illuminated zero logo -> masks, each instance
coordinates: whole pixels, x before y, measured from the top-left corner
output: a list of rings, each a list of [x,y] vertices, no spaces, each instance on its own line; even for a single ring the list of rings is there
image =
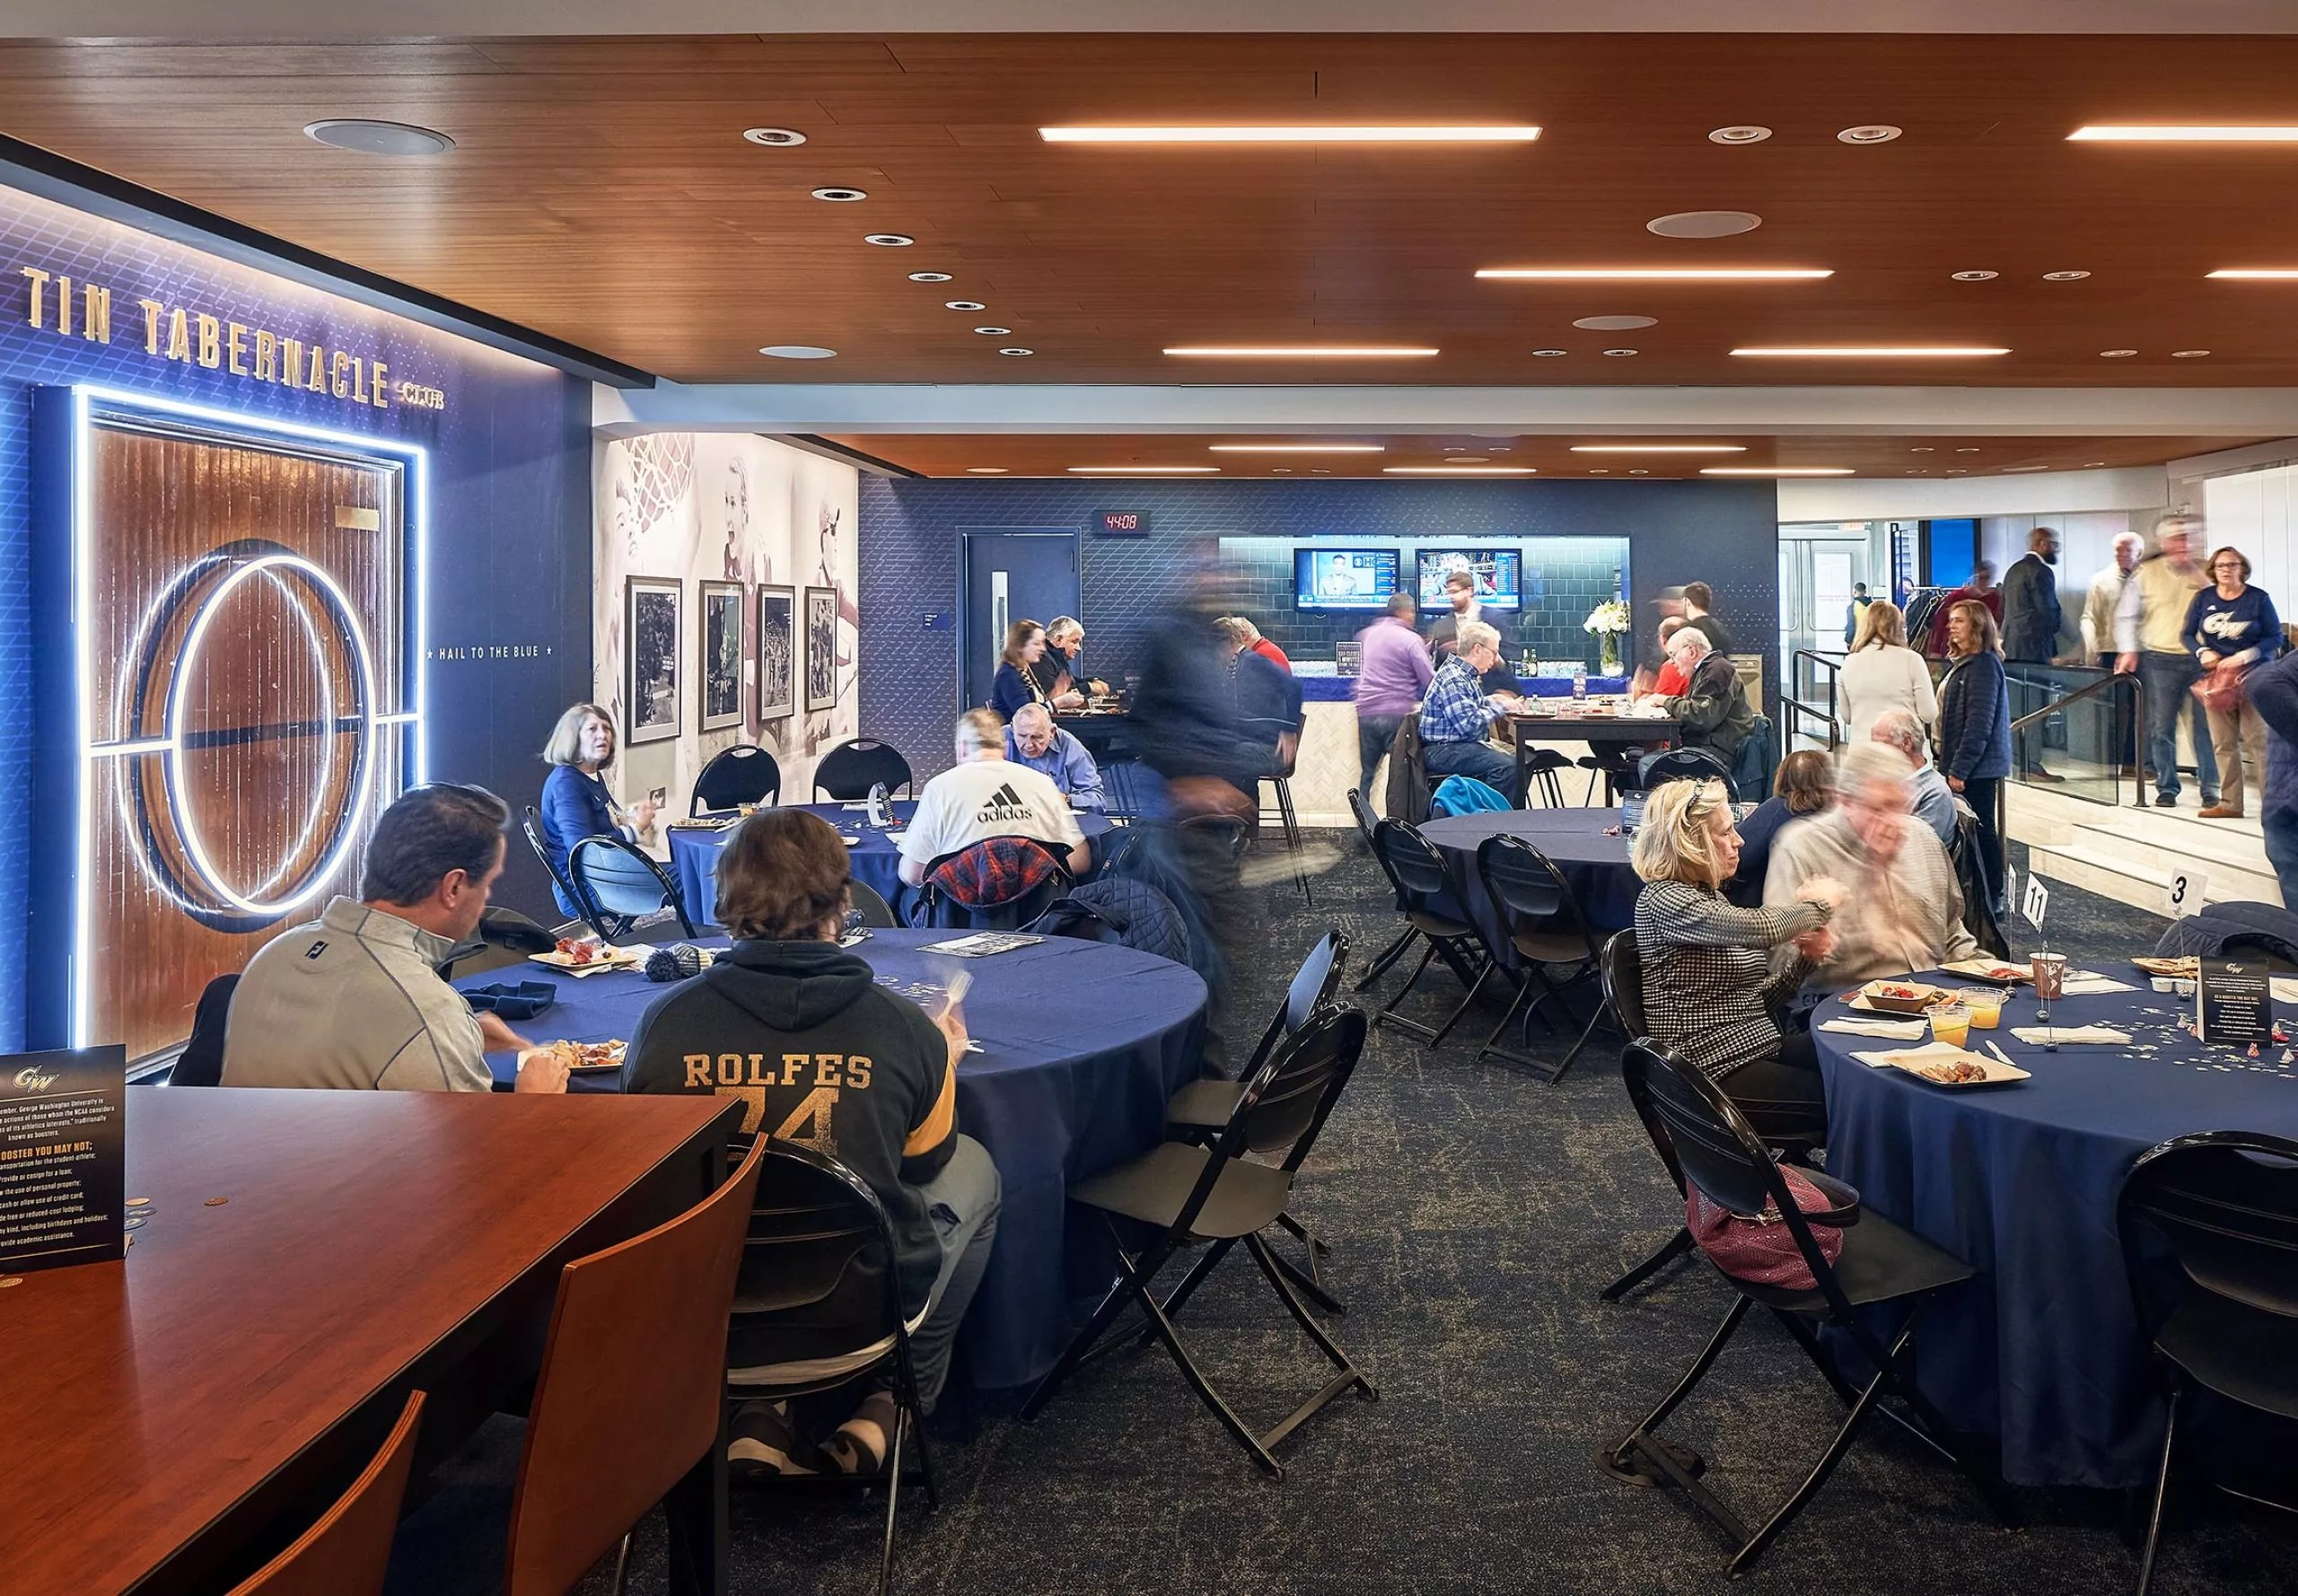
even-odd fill
[[[139,732],[124,785],[137,815],[131,832],[152,875],[188,914],[218,930],[246,931],[277,922],[335,873],[350,848],[373,774],[376,723],[374,659],[350,600],[334,577],[314,562],[269,543],[246,540],[197,561],[163,594],[139,630],[127,709]]]

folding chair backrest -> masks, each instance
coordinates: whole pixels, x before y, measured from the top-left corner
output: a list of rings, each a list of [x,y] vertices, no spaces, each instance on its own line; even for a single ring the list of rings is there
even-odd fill
[[[1441,857],[1417,829],[1395,820],[1383,820],[1375,830],[1375,850],[1399,894],[1402,908],[1425,912],[1443,912],[1437,907],[1451,899],[1451,880]]]
[[[913,789],[913,773],[906,759],[892,744],[864,738],[855,738],[833,749],[820,760],[814,770],[813,786],[816,796],[841,802],[866,799],[873,785],[883,783],[890,795],[898,789]]]
[[[513,1507],[504,1596],[562,1596],[719,1441],[725,1333],[763,1149],[755,1148],[736,1171],[693,1208],[650,1232],[566,1265],[561,1276],[531,1407]]]
[[[1487,891],[1512,933],[1532,930],[1578,937],[1586,946],[1588,959],[1596,960],[1599,953],[1569,881],[1551,859],[1526,839],[1509,834],[1487,838],[1478,847],[1476,864]]]
[[[1631,1041],[1623,1055],[1623,1074],[1631,1100],[1648,1128],[1662,1131],[1680,1178],[1699,1188],[1714,1203],[1736,1214],[1759,1214],[1781,1185],[1767,1148],[1738,1112],[1698,1070],[1653,1042]]]
[[[203,989],[197,1004],[190,1037],[168,1075],[169,1084],[179,1086],[213,1086],[220,1084],[231,1001],[241,977],[236,972],[213,978]]]
[[[1285,1028],[1289,1033],[1300,1030],[1316,1011],[1330,1002],[1338,987],[1348,943],[1344,933],[1333,929],[1320,939],[1304,960],[1289,986],[1284,1014]]]
[[[2143,1320],[2151,1328],[2176,1303],[2141,1258],[2140,1238],[2151,1232],[2176,1258],[2186,1292],[2205,1293],[2282,1318],[2298,1319],[2298,1141],[2261,1133],[2218,1132],[2180,1137],[2143,1154],[2126,1179],[2118,1204],[2121,1233]]]
[[[848,892],[852,908],[860,915],[862,925],[872,928],[895,928],[899,922],[887,900],[872,887],[860,881],[849,881]]]
[[[1646,792],[1672,780],[1690,779],[1694,780],[1720,779],[1729,785],[1732,773],[1722,757],[1705,748],[1684,747],[1668,750],[1646,756],[1641,763],[1641,785]]]
[[[901,1315],[891,1223],[876,1194],[845,1164],[808,1146],[762,1137],[765,1152],[746,1233],[728,1336],[727,1364],[739,1369],[829,1358],[869,1346],[892,1333]]]
[[[1347,794],[1347,801],[1355,822],[1368,846],[1373,846],[1378,821],[1360,788],[1350,788]]]
[[[1101,767],[1104,813],[1114,820],[1134,820],[1141,817],[1144,792],[1148,781],[1145,766],[1137,759],[1113,759]]]
[[[690,804],[690,814],[732,811],[745,803],[762,804],[778,798],[781,776],[778,762],[771,752],[757,745],[737,744],[723,750],[710,760],[697,779]]]
[[[578,887],[574,901],[593,903],[605,916],[626,918],[647,915],[675,905],[675,896],[654,863],[620,836],[602,835],[580,839],[568,853],[569,873]]]
[[[566,902],[579,905],[581,900],[569,876],[559,864],[554,862],[541,829],[540,818],[535,806],[528,805],[522,809],[522,831],[537,858],[544,865]]]
[[[1360,1010],[1338,1005],[1321,1012],[1299,1031],[1280,1041],[1272,1057],[1250,1080],[1219,1144],[1224,1155],[1233,1157],[1247,1150],[1262,1154],[1284,1154],[1285,1168],[1298,1168],[1361,1056],[1368,1022]]]
[[[1637,1039],[1651,1034],[1644,1001],[1644,983],[1640,955],[1632,928],[1616,933],[1602,947],[1600,969],[1603,991],[1630,1039]]]

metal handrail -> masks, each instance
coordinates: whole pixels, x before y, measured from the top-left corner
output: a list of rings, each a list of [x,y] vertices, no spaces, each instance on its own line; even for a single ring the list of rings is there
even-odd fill
[[[2134,800],[2141,807],[2145,806],[2144,762],[2143,754],[2145,732],[2143,684],[2136,672],[2112,673],[2010,723],[2009,730],[2013,755],[2013,780],[2017,779],[2019,738],[2022,729],[2043,721],[2074,703],[2126,685],[2132,695]],[[2007,838],[2004,811],[2008,782],[1998,787],[1996,802],[1996,835]],[[2112,746],[2111,727],[2109,731],[2109,760],[2118,759],[2118,750]]]
[[[1809,649],[1797,649],[1790,656],[1790,686],[1801,688],[1801,674],[1796,668],[1798,662],[1806,659],[1827,670],[1828,705],[1825,710],[1783,692],[1781,700],[1785,709],[1819,721],[1829,728],[1828,748],[1831,752],[1843,740],[1843,724],[1838,716],[1838,676],[1842,662]],[[1783,750],[1800,732],[1800,723],[1791,717],[1783,745]]]

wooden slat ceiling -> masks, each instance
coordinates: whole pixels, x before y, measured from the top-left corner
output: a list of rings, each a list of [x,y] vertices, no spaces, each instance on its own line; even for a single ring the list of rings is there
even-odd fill
[[[500,39],[267,47],[21,42],[0,47],[0,130],[315,249],[681,381],[1648,383],[2286,384],[2298,376],[2298,285],[2205,282],[2214,267],[2298,264],[2298,147],[2171,149],[2068,145],[2066,133],[2089,121],[2298,121],[2298,39],[1736,35],[1101,36]],[[1053,122],[1526,120],[1547,129],[1530,147],[1111,149],[1044,145],[1034,129]],[[1478,266],[1592,264],[1832,267],[1825,283],[1667,286],[1478,283]],[[1170,360],[1166,344],[1225,342],[1404,342],[1441,347],[1433,361],[1270,365]],[[1936,342],[2008,345],[2010,357],[1943,363],[1757,363],[1727,355],[1734,345]],[[364,157],[321,147],[298,131],[312,119],[350,115],[409,121],[451,133],[459,147],[433,161]],[[1703,207],[1758,212],[1757,232],[1704,242],[1652,236],[1648,218]],[[1612,312],[1659,318],[1631,335],[1574,329],[1574,318]],[[825,345],[838,357],[800,366],[759,356],[761,344]],[[1706,133],[1739,122],[1775,127],[1767,143],[1720,147]],[[1837,130],[1870,122],[1904,127],[1896,143],[1852,147]],[[798,128],[803,147],[760,149],[739,136],[757,125]],[[807,191],[831,183],[866,189],[865,204],[824,204]],[[915,248],[866,246],[871,231],[914,234]],[[948,285],[908,282],[917,269],[952,272]]]
[[[838,434],[828,442],[927,477],[974,477],[980,469],[1016,477],[1070,477],[1070,466],[1217,467],[1220,479],[1276,478],[1382,478],[1385,468],[1439,466],[1451,462],[1533,469],[1540,478],[1641,479],[1697,477],[1702,467],[1792,466],[1847,468],[1864,478],[1930,478],[2152,465],[2264,440],[2217,436],[2094,438],[1917,435],[1900,437],[1729,436],[1636,440],[1615,434],[1557,435],[1335,434],[1324,442],[1381,445],[1380,454],[1214,453],[1212,444],[1304,444],[1317,439],[1250,435],[952,435]],[[1573,444],[1683,443],[1706,441],[1742,446],[1745,453],[1699,455],[1650,453],[1594,455],[1572,452]]]

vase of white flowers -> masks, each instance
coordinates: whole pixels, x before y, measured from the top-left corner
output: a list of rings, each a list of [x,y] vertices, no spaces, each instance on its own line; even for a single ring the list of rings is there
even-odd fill
[[[1630,628],[1631,618],[1628,607],[1623,600],[1615,598],[1596,605],[1583,622],[1583,630],[1600,636],[1601,653],[1601,668],[1604,674],[1616,675],[1620,668],[1619,637]]]

